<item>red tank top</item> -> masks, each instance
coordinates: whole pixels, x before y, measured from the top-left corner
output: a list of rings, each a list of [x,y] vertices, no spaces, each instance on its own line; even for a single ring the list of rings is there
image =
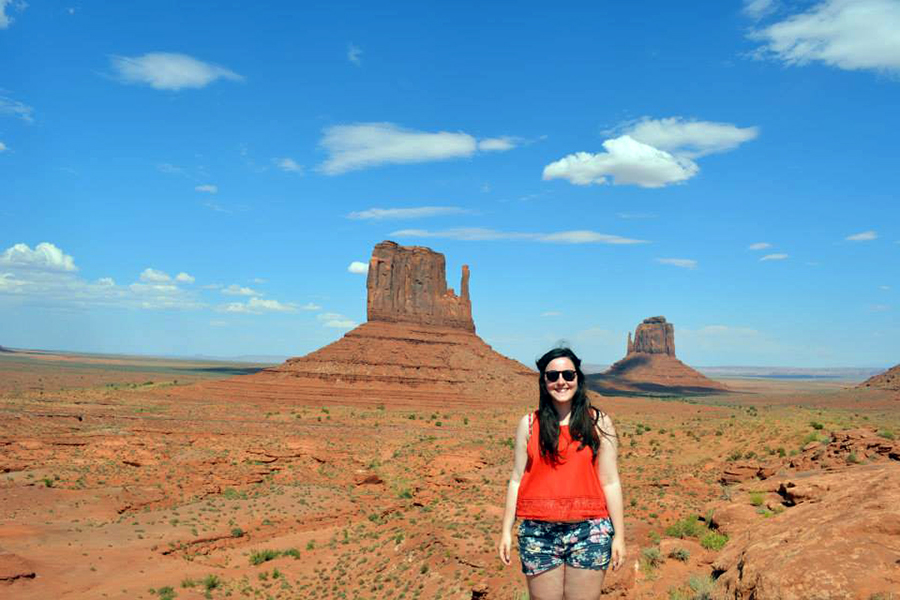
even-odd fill
[[[598,476],[591,449],[587,446],[579,450],[580,442],[572,440],[567,424],[560,426],[559,445],[560,462],[554,465],[540,455],[539,434],[539,422],[535,415],[531,415],[530,435],[527,446],[528,460],[518,491],[516,513],[517,518],[545,521],[575,521],[609,517],[605,496]]]

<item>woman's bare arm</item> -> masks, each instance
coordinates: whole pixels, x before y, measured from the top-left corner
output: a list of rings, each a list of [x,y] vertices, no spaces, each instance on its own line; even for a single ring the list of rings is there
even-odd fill
[[[514,457],[514,463],[507,490],[505,509],[502,523],[500,540],[498,544],[498,551],[502,562],[506,565],[510,564],[510,556],[512,541],[512,529],[514,524],[519,485],[527,464],[527,447],[529,428],[528,414],[519,421],[516,434]]]

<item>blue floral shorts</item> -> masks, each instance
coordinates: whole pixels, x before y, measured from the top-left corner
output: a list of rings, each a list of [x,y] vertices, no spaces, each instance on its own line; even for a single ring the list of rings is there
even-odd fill
[[[611,556],[611,545],[614,529],[610,518],[602,518],[576,522],[549,522],[530,520],[523,520],[518,526],[518,544],[523,573],[528,576],[536,575],[556,567],[564,563],[575,568],[598,570],[607,570]]]

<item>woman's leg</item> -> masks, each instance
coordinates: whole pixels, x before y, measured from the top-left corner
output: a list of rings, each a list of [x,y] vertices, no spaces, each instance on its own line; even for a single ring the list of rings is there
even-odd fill
[[[602,585],[605,577],[605,571],[588,569],[576,568],[569,565],[564,565],[565,574],[564,579],[564,600],[596,600],[600,597]]]
[[[530,600],[563,600],[564,596],[564,582],[566,566],[561,565],[533,576],[527,576],[527,581]]]

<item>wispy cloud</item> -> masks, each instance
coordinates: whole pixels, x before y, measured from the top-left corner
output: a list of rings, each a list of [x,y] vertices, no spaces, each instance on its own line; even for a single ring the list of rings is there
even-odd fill
[[[788,259],[789,255],[785,253],[771,253],[773,254],[768,254],[764,256],[759,259],[761,261],[772,261],[783,260]]]
[[[577,152],[547,165],[543,171],[543,180],[564,179],[576,185],[605,184],[612,180],[613,185],[635,185],[648,188],[656,188],[687,181],[700,171],[694,159],[710,154],[728,151],[758,136],[758,127],[741,128],[729,123],[689,120],[678,117],[655,119],[645,117],[636,121],[629,122],[617,128],[618,136],[602,142],[604,153]]]
[[[547,233],[506,232],[487,228],[453,228],[437,231],[418,229],[408,229],[391,232],[390,236],[399,238],[406,237],[441,238],[465,241],[499,241],[503,240],[518,241],[532,241],[550,243],[573,244],[595,243],[606,244],[636,244],[647,243],[646,240],[633,239],[615,235],[604,234],[586,230],[578,230]]]
[[[693,259],[677,258],[655,258],[656,262],[667,265],[688,269],[696,269],[698,265],[697,261]]]
[[[654,213],[634,212],[620,212],[616,215],[621,219],[629,220],[646,219],[653,219],[658,218],[658,215]]]
[[[0,142],[0,153],[4,152],[9,150],[9,149],[6,145],[6,144],[1,141]]]
[[[440,216],[466,214],[472,213],[472,211],[464,208],[452,206],[421,206],[423,207],[400,208],[373,208],[362,211],[351,212],[346,216],[350,219],[367,220],[410,219]]]
[[[237,284],[232,284],[220,290],[222,294],[229,295],[256,296],[261,296],[262,294],[252,288],[241,286]]]
[[[358,261],[352,261],[348,266],[347,271],[354,274],[367,274],[369,265],[366,263]]]
[[[873,230],[869,230],[859,233],[850,235],[845,238],[846,241],[860,242],[863,241],[870,241],[874,240],[878,238],[877,232]]]
[[[322,307],[320,305],[310,302],[306,304],[299,307],[300,310],[309,311],[314,311],[321,310]]]
[[[274,164],[283,171],[293,173],[303,173],[304,169],[303,166],[294,161],[292,158],[285,157],[273,159]]]
[[[748,250],[756,251],[766,249],[771,247],[771,244],[766,242],[758,242],[752,244],[748,246]]]
[[[251,297],[246,303],[235,302],[217,307],[217,310],[221,312],[251,314],[260,314],[272,312],[295,312],[297,309],[296,305],[289,303],[282,303],[276,300],[264,299],[257,297]]]
[[[503,137],[482,139],[478,143],[478,149],[482,151],[507,151],[517,147],[517,141],[515,137],[503,136]]]
[[[121,82],[131,84],[146,84],[155,89],[176,91],[187,88],[202,88],[219,79],[243,81],[243,77],[224,67],[204,62],[187,55],[176,53],[154,52],[135,57],[115,56],[110,58],[111,64]]]
[[[170,174],[176,174],[181,175],[185,174],[185,169],[176,165],[168,163],[161,163],[157,165],[157,170],[163,173]]]
[[[328,312],[330,313],[324,313],[317,315],[317,319],[322,323],[324,327],[343,329],[349,329],[357,326],[357,323],[341,314]]]
[[[753,19],[759,19],[771,13],[775,8],[777,4],[775,0],[744,0],[744,4],[742,12],[747,16]]]
[[[558,311],[545,311],[540,314],[541,317],[552,317],[561,316],[562,313]]]
[[[218,192],[218,186],[213,184],[204,184],[202,185],[198,185],[195,187],[195,191],[204,193],[215,194]]]
[[[826,0],[810,7],[807,11],[790,16],[751,33],[750,38],[762,43],[756,54],[759,57],[775,59],[789,65],[804,65],[815,61],[846,70],[873,70],[900,73],[900,4],[895,0]]]
[[[418,163],[451,159],[470,156],[475,153],[477,144],[474,136],[459,132],[425,132],[406,129],[391,123],[363,123],[350,125],[340,125],[327,128],[320,144],[330,156],[319,168],[324,173],[330,175],[386,164]]]
[[[351,43],[348,46],[347,55],[347,59],[352,63],[357,66],[361,66],[361,56],[363,52],[360,48],[355,45]]]
[[[196,278],[184,272],[179,272],[174,278],[176,282],[189,284],[193,284]]]
[[[7,13],[7,8],[11,7],[20,12],[24,11],[28,7],[28,3],[22,0],[15,2],[12,0],[0,0],[0,29],[6,29],[16,20]]]
[[[166,283],[171,281],[172,279],[168,274],[162,271],[151,268],[146,268],[139,276],[140,281],[147,283]]]
[[[6,96],[0,96],[0,115],[9,115],[20,119],[28,123],[34,123],[33,115],[34,109],[30,106]]]

